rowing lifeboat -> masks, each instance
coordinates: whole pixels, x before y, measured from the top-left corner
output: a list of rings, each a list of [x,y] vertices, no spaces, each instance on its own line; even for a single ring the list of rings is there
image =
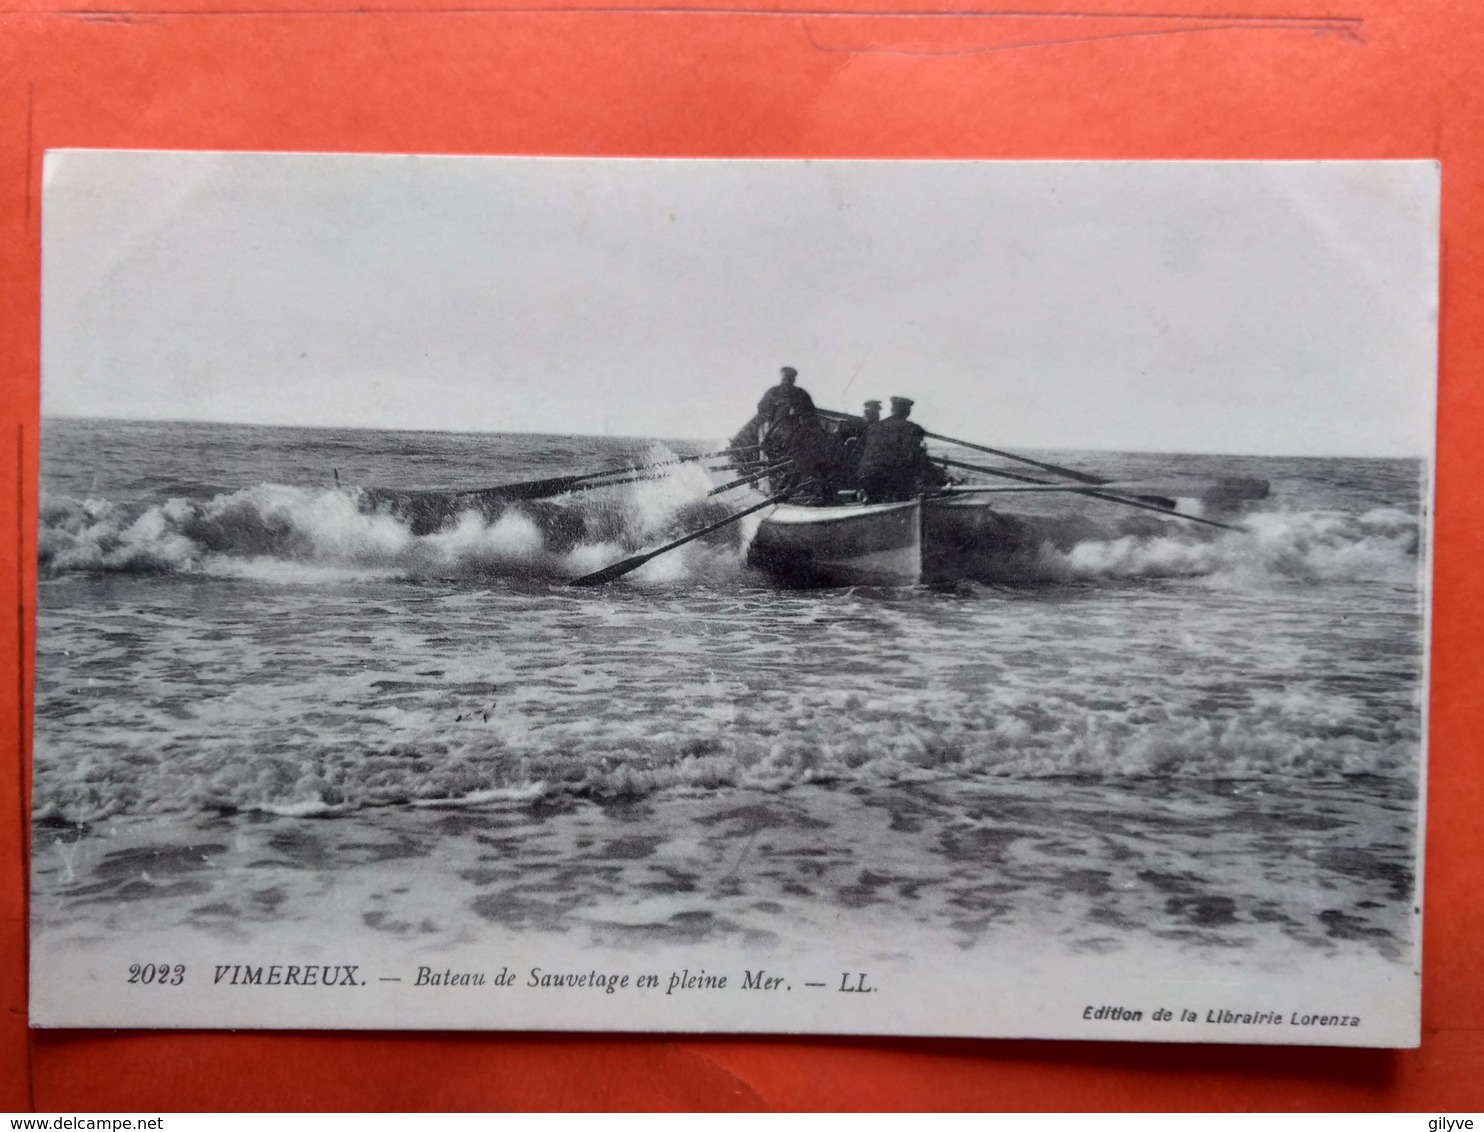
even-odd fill
[[[1021,522],[993,511],[985,502],[968,499],[932,499],[888,504],[821,506],[778,505],[763,518],[748,548],[747,562],[788,587],[871,586],[909,586],[922,583],[1001,577],[1034,549]]]

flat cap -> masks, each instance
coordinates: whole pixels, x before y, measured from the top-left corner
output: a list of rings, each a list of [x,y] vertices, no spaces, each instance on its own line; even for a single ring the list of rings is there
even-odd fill
[[[889,398],[893,409],[900,408],[911,408],[915,402],[910,398],[899,396],[893,396]]]
[[[797,375],[797,370],[790,366],[783,366],[780,370],[780,376],[788,378],[795,378]]]

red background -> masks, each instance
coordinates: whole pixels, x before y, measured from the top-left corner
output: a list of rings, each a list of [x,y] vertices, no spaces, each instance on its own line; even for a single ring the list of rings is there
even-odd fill
[[[559,10],[546,0],[464,0],[448,8],[420,0],[265,0],[238,10],[219,0],[25,0],[0,12],[0,406],[0,532],[6,532],[0,592],[14,593],[18,619],[0,618],[0,666],[17,695],[0,698],[5,764],[0,790],[0,1109],[68,1110],[490,1108],[1484,1109],[1484,905],[1477,892],[1484,802],[1477,705],[1484,495],[1470,438],[1480,431],[1484,348],[1484,7],[1470,1],[1348,0],[1338,16],[1317,0],[1090,0],[1074,12],[1020,0],[1015,15],[957,5],[923,17],[870,0],[814,0],[825,8],[739,7],[746,0],[619,8],[616,0]],[[318,150],[517,154],[1018,158],[1439,158],[1443,164],[1443,284],[1425,927],[1424,1034],[1421,1050],[1396,1052],[987,1041],[649,1038],[475,1035],[29,1032],[25,1023],[25,814],[34,574],[41,155],[49,147]]]

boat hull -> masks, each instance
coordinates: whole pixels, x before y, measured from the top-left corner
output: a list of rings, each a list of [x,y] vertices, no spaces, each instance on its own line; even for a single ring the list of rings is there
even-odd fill
[[[923,581],[922,506],[917,500],[903,503],[868,505],[856,504],[833,507],[809,507],[781,504],[765,516],[748,547],[748,563],[790,587],[869,586],[911,586]]]
[[[908,586],[924,583],[950,583],[967,580],[1004,581],[1034,575],[1039,543],[1026,522],[994,511],[988,503],[969,499],[931,499],[897,504],[826,507],[779,505],[762,520],[748,550],[748,563],[788,587],[869,586]]]

